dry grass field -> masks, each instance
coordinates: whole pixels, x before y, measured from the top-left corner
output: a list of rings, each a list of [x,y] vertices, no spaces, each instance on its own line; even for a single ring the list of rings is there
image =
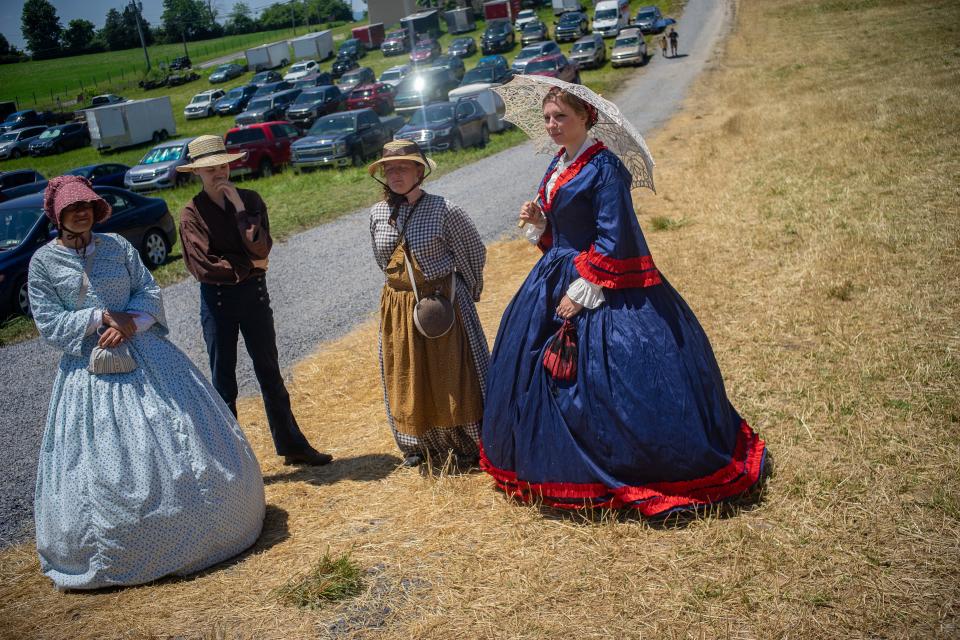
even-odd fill
[[[955,638],[960,636],[960,199],[960,36],[960,4],[943,1],[825,0],[740,0],[732,35],[682,112],[649,142],[658,163],[658,195],[637,192],[635,201],[657,263],[698,314],[713,342],[733,403],[767,441],[777,466],[760,502],[749,507],[711,512],[686,522],[651,523],[613,514],[562,517],[505,501],[483,474],[397,469],[398,457],[385,423],[376,362],[375,321],[320,350],[295,370],[294,407],[311,439],[338,456],[330,468],[293,470],[280,466],[271,450],[260,402],[245,401],[240,418],[262,461],[269,506],[265,533],[252,552],[200,575],[105,593],[60,595],[50,587],[29,545],[0,553],[0,636],[11,638],[546,638]],[[361,594],[317,609],[299,609],[278,597],[279,589],[327,555],[349,554],[364,579]],[[536,258],[535,250],[516,240],[491,247],[481,316],[492,340],[505,305]]]

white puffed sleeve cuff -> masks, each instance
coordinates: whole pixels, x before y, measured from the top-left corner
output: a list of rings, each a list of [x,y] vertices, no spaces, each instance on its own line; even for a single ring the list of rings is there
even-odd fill
[[[532,244],[536,245],[539,241],[546,228],[546,222],[540,225],[528,223],[524,226],[524,231],[526,239]]]
[[[94,333],[102,325],[103,319],[103,311],[99,309],[92,309],[91,315],[84,333],[85,337]]]
[[[137,333],[141,333],[145,331],[155,324],[156,320],[153,316],[147,313],[139,312],[132,312],[131,314],[133,318]]]
[[[604,303],[605,299],[603,294],[602,287],[588,281],[583,278],[579,278],[571,283],[567,290],[566,295],[574,302],[588,309],[595,309]]]

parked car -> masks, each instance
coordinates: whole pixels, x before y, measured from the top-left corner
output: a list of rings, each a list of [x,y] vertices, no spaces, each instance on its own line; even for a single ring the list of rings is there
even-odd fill
[[[331,72],[334,79],[338,79],[346,72],[359,67],[358,60],[349,54],[338,56],[332,65]]]
[[[212,89],[197,93],[185,107],[183,113],[185,119],[193,119],[210,117],[215,113],[215,103],[226,95],[222,89]]]
[[[55,237],[56,232],[43,212],[43,194],[39,192],[0,203],[0,317],[10,312],[26,315],[30,314],[27,281],[29,262],[35,251]],[[119,233],[138,249],[146,266],[152,269],[165,263],[176,240],[176,226],[164,199],[141,196],[119,188],[95,185],[93,190],[112,206],[112,215],[105,221],[94,226],[92,231],[100,233]]]
[[[628,65],[641,65],[646,62],[648,55],[646,42],[640,30],[636,28],[629,28],[621,31],[614,42],[611,54],[611,63],[613,67],[618,67]]]
[[[92,185],[111,186],[123,189],[125,173],[131,168],[126,165],[115,163],[106,163],[104,164],[96,164],[79,167],[66,172],[67,175],[76,175],[84,177],[91,181]]]
[[[239,113],[245,110],[247,105],[257,90],[257,86],[253,84],[236,86],[232,88],[214,104],[214,109],[220,116]]]
[[[47,115],[31,109],[18,111],[11,113],[0,125],[0,132],[6,132],[30,126],[50,126],[52,123]]]
[[[170,63],[168,67],[171,70],[180,70],[192,68],[192,64],[190,58],[186,56],[180,56],[173,59]]]
[[[601,35],[597,34],[591,34],[578,39],[574,44],[571,51],[570,59],[578,63],[581,68],[596,68],[601,66],[606,60],[607,54],[605,41]]]
[[[411,140],[417,142],[420,147],[437,151],[450,150],[457,151],[466,146],[484,147],[489,141],[489,131],[485,112],[475,101],[468,98],[456,102],[443,102],[432,104],[415,112],[408,123],[395,134],[397,140]]]
[[[5,159],[16,159],[28,153],[28,145],[48,128],[45,126],[42,125],[38,126],[30,126],[0,134],[0,158]]]
[[[36,192],[45,188],[47,181],[43,175],[32,169],[23,169],[3,172],[0,172],[0,202]]]
[[[309,128],[318,117],[339,111],[345,107],[346,97],[337,86],[330,85],[305,89],[286,110],[286,118],[302,130]]]
[[[263,84],[259,86],[253,96],[254,98],[258,98],[268,96],[278,92],[288,90],[293,88],[293,84],[282,80],[280,81]]]
[[[661,33],[670,25],[676,22],[672,19],[663,17],[660,8],[654,5],[641,7],[638,11],[632,24],[640,30],[642,34],[656,34]]]
[[[416,72],[406,77],[398,86],[394,101],[395,110],[399,113],[411,112],[428,104],[447,100],[449,91],[458,85],[456,80],[446,69],[436,69],[428,68]]]
[[[232,63],[228,63],[217,66],[209,77],[209,83],[218,83],[225,82],[243,75],[244,71],[242,66]]]
[[[293,88],[304,90],[333,84],[334,80],[332,74],[328,72],[321,71],[311,76],[294,82]]]
[[[524,46],[534,43],[549,40],[549,33],[547,25],[543,21],[537,20],[526,24],[521,33],[521,45]]]
[[[461,59],[455,56],[447,55],[442,55],[431,62],[431,68],[441,68],[446,69],[456,78],[458,82],[462,79],[465,73],[464,63]]]
[[[338,49],[338,57],[341,55],[351,55],[355,60],[366,56],[367,52],[365,45],[361,40],[354,38],[350,38],[341,43]]]
[[[426,39],[418,42],[413,48],[409,57],[411,63],[416,66],[428,63],[441,55],[442,51],[438,41],[431,39]]]
[[[477,51],[477,46],[474,37],[464,36],[455,38],[448,47],[447,54],[461,58],[465,58],[474,55]]]
[[[527,65],[525,73],[528,75],[538,75],[551,77],[576,84],[581,84],[579,70],[577,63],[569,61],[563,54],[553,54],[555,55],[544,56],[533,59]]]
[[[175,168],[189,162],[187,146],[195,137],[189,137],[165,142],[152,148],[140,161],[125,174],[124,181],[125,188],[137,192],[148,191],[184,185],[192,178],[190,174],[177,172]]]
[[[87,122],[75,122],[48,128],[28,144],[29,155],[38,156],[52,154],[58,154],[68,150],[78,148],[89,145],[91,141]]]
[[[127,100],[120,96],[113,94],[104,94],[93,97],[88,107],[85,108],[95,108],[111,104],[115,104],[124,102]]]
[[[507,20],[497,20],[488,23],[481,37],[481,50],[484,55],[500,52],[509,51],[515,46],[516,38],[511,22]]]
[[[366,84],[376,82],[376,76],[372,68],[368,67],[360,67],[347,72],[342,75],[338,82],[340,89],[344,94],[348,94],[356,87],[362,84]]]
[[[282,120],[288,107],[294,102],[302,91],[297,89],[288,89],[264,96],[255,96],[248,105],[246,110],[235,117],[236,126],[240,126],[263,122]]]
[[[251,84],[254,84],[260,86],[277,83],[283,80],[279,73],[273,70],[268,70],[256,73],[251,80]]]
[[[399,85],[400,81],[410,73],[411,69],[410,65],[398,65],[389,68],[382,73],[377,81],[389,84],[395,87]]]
[[[351,110],[365,108],[371,108],[379,115],[385,115],[393,111],[395,90],[391,84],[376,82],[359,85],[353,89],[347,98],[346,107]]]
[[[352,164],[357,167],[363,166],[367,157],[377,155],[387,141],[391,140],[396,129],[381,120],[372,109],[363,109],[332,114],[318,118],[304,137],[294,143],[291,148],[291,163],[299,170],[315,167],[332,165],[342,167]],[[394,117],[391,121],[402,123],[402,118]]]
[[[307,78],[319,72],[320,68],[319,64],[314,60],[303,60],[292,65],[287,73],[283,76],[283,80],[290,82],[295,82],[302,79]]]
[[[386,57],[403,54],[407,51],[409,43],[407,33],[405,29],[389,31],[385,36],[380,48],[382,53]]]
[[[488,88],[506,83],[515,76],[512,70],[500,67],[486,66],[488,67],[477,67],[467,72],[461,80],[459,88],[475,85],[478,90],[481,88]]]
[[[560,54],[561,50],[558,44],[553,41],[546,41],[525,46],[516,57],[511,65],[511,69],[516,73],[525,73],[526,65],[533,59],[544,56]]]
[[[528,24],[539,21],[539,17],[534,9],[525,9],[518,12],[515,23],[515,26],[517,30],[522,32]]]
[[[193,71],[187,70],[170,74],[166,79],[164,84],[168,87],[173,87],[188,83],[199,79],[200,75]]]
[[[501,68],[505,70],[509,70],[510,64],[504,56],[500,55],[489,55],[479,58],[474,68],[493,67]]]
[[[285,121],[274,121],[229,129],[225,137],[225,144],[228,152],[233,153],[245,152],[245,156],[230,163],[230,177],[255,174],[259,177],[270,177],[276,171],[290,162],[290,147],[293,142],[301,137],[301,133],[292,123]]]
[[[589,20],[585,13],[572,11],[562,14],[556,26],[554,35],[557,42],[575,41],[585,35],[589,34]]]

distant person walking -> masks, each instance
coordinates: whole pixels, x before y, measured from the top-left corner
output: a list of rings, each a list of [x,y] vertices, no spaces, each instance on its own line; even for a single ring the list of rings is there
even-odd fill
[[[214,387],[235,416],[238,391],[236,372],[238,337],[242,334],[262,392],[267,419],[277,454],[284,457],[285,464],[325,465],[331,461],[331,455],[316,451],[302,433],[292,412],[289,396],[280,371],[275,329],[266,280],[268,256],[272,246],[266,204],[255,191],[236,188],[229,180],[229,163],[243,155],[227,153],[221,136],[205,135],[195,139],[187,148],[192,163],[178,167],[178,171],[189,171],[201,178],[203,189],[182,209],[180,230],[186,268],[200,283],[200,309],[203,334],[209,357]]]
[[[675,29],[671,28],[668,36],[670,44],[671,52],[671,57],[676,57],[678,54],[678,43],[679,37]]]
[[[668,49],[668,44],[666,36],[661,35],[659,39],[659,43],[661,51],[662,57],[667,57]]]

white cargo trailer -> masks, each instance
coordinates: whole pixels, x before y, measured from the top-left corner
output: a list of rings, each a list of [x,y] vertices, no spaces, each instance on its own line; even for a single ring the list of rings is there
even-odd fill
[[[135,100],[84,110],[84,114],[87,121],[92,147],[101,151],[111,150],[135,145],[150,141],[158,142],[176,134],[176,128],[172,106],[169,96]]]
[[[333,55],[333,36],[332,31],[328,30],[311,33],[291,40],[294,60],[311,59],[322,61]]]
[[[584,7],[580,0],[552,0],[553,14],[557,16],[569,11],[583,11]]]
[[[290,55],[288,41],[285,40],[277,42],[247,49],[245,53],[249,69],[255,71],[267,70],[285,66],[289,63]]]

